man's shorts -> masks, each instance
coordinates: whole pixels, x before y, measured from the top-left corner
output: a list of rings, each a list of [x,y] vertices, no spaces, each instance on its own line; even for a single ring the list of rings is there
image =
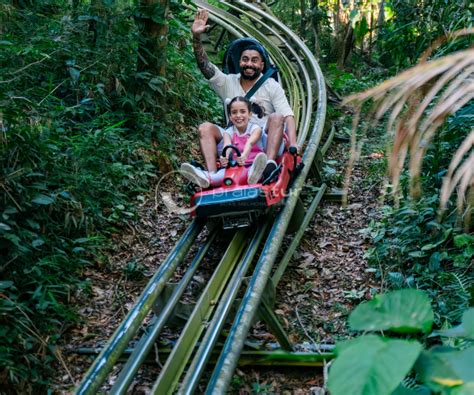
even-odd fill
[[[283,139],[277,154],[277,158],[283,154],[285,147],[286,141],[288,141],[287,132],[287,126],[285,122],[284,130],[284,134]],[[262,143],[266,151],[267,142],[268,138],[266,126],[265,125],[264,131],[262,134]],[[223,137],[219,143],[218,143],[217,147],[218,155],[221,155],[222,150],[224,146],[224,142]],[[225,129],[219,125],[215,125],[219,130],[221,134],[222,138],[225,131]]]

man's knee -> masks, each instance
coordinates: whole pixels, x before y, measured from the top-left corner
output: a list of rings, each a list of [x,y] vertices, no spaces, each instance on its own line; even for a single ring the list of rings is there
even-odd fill
[[[215,132],[214,130],[216,127],[215,125],[209,122],[206,122],[198,126],[199,137],[202,139],[202,138],[206,138],[212,136],[214,136]]]
[[[268,119],[268,123],[272,125],[276,125],[278,126],[283,125],[284,121],[284,116],[278,113],[273,113],[271,114],[270,114]]]

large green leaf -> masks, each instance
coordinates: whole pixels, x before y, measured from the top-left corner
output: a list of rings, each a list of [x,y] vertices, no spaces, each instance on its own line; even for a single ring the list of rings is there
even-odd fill
[[[470,308],[464,312],[461,325],[449,329],[436,331],[430,336],[434,336],[457,337],[462,337],[472,339],[474,339],[474,308]]]
[[[54,199],[52,197],[42,194],[37,194],[33,200],[32,198],[32,202],[37,204],[40,205],[49,205],[53,203],[54,203]]]
[[[426,386],[419,384],[417,384],[415,379],[412,378],[408,379],[412,382],[412,386],[408,387],[404,384],[404,383],[406,379],[393,391],[391,395],[432,395],[432,391]]]
[[[474,393],[474,382],[471,382],[452,389],[450,393],[450,395],[473,395]]]
[[[429,299],[425,293],[419,290],[411,289],[402,289],[383,295],[376,296],[373,300],[360,304],[351,314],[349,318],[349,324],[352,330],[390,330],[398,333],[429,332],[431,329],[433,321],[433,313]]]
[[[449,388],[466,389],[472,387],[474,383],[474,371],[473,367],[474,355],[474,346],[464,350],[457,350],[447,347],[439,346],[441,347],[434,347],[428,351],[423,351],[415,365],[415,369],[419,375],[419,378],[435,391],[441,391],[445,388]]]
[[[378,395],[391,394],[397,387],[412,367],[421,351],[422,347],[419,342],[393,339],[387,339],[374,335],[366,335],[337,345],[336,352],[338,356],[331,368],[329,376],[329,389],[332,395]]]

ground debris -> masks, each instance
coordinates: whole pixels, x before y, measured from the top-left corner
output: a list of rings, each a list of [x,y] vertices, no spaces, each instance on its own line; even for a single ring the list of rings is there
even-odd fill
[[[364,257],[367,241],[361,231],[376,213],[377,189],[372,187],[367,193],[363,183],[365,171],[363,158],[353,171],[348,208],[343,208],[337,203],[327,202],[323,203],[308,228],[277,288],[275,312],[288,334],[290,341],[295,344],[312,346],[316,343],[331,344],[350,335],[346,323],[349,312],[362,301],[371,298],[379,286],[367,269],[367,263]],[[108,264],[88,268],[83,275],[91,284],[75,296],[73,301],[79,308],[81,323],[69,329],[63,340],[65,360],[75,382],[79,382],[93,361],[92,357],[68,353],[68,350],[84,347],[102,347],[123,319],[144,287],[185,229],[188,222],[161,209],[155,211],[154,198],[150,198],[141,206],[139,220],[131,226],[131,232],[124,235],[115,235],[115,247],[110,251]],[[325,385],[321,370],[285,368],[274,369],[266,368],[239,368],[234,376],[229,393],[236,394],[262,393],[323,395]],[[145,394],[149,392],[159,372],[159,366],[149,365],[141,369],[128,393]],[[274,343],[276,339],[264,323],[257,322],[251,330],[250,339],[266,344]],[[214,263],[204,264],[205,271],[195,276],[189,288],[191,293],[185,295],[185,300],[192,298],[193,290],[203,287],[212,273]],[[53,389],[57,393],[70,393],[74,385],[70,377],[59,368]],[[221,247],[217,243],[208,251],[213,260],[217,261],[221,255]],[[170,340],[178,338],[177,330],[166,327],[162,335]],[[344,146],[338,145],[329,151],[332,158],[344,155]],[[108,383],[101,390],[106,393],[118,375],[117,367],[109,377]],[[178,269],[174,276],[175,282],[182,277],[184,269]],[[339,163],[339,170],[343,171],[344,163]]]

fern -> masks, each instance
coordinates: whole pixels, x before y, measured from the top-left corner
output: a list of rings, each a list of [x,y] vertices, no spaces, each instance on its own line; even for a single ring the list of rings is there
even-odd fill
[[[457,322],[461,319],[463,312],[469,308],[470,297],[470,288],[474,282],[473,278],[465,273],[457,271],[450,271],[448,272],[443,272],[437,276],[436,281],[440,289],[437,299],[437,303],[440,309],[440,313],[446,317],[450,322]]]

